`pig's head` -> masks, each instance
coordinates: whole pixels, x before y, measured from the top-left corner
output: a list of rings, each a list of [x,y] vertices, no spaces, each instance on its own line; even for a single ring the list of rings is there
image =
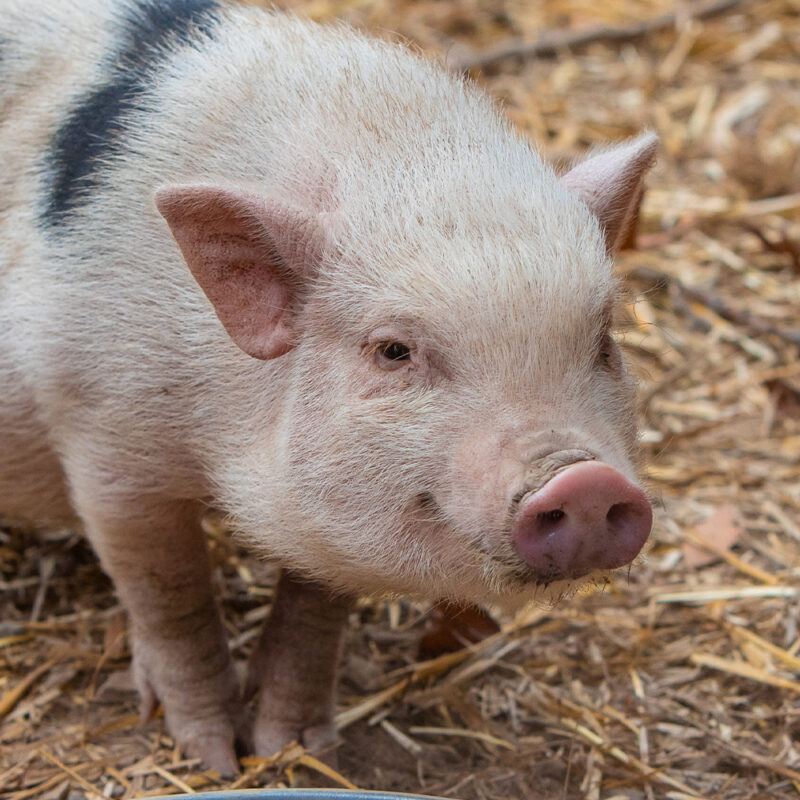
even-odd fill
[[[406,168],[363,184],[342,178],[349,191],[322,211],[311,203],[290,206],[243,190],[199,185],[164,187],[155,198],[187,262],[232,340],[255,359],[272,360],[291,375],[285,397],[280,465],[269,464],[270,486],[257,482],[275,452],[242,453],[247,465],[231,513],[256,542],[265,526],[283,526],[283,536],[264,536],[268,551],[290,565],[351,591],[409,593],[474,601],[560,595],[582,581],[630,563],[643,547],[651,528],[651,507],[637,480],[634,387],[610,331],[618,291],[610,259],[635,215],[643,176],[654,160],[656,138],[647,135],[594,155],[560,178],[520,143],[509,163],[483,165],[445,158],[410,177]]]

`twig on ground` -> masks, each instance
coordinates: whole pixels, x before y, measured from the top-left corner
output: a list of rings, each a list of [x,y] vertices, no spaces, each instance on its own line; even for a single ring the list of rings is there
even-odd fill
[[[741,4],[744,0],[715,0],[700,4],[693,8],[688,4],[679,10],[642,21],[619,26],[598,26],[579,31],[561,30],[543,32],[536,42],[526,42],[516,39],[508,40],[485,50],[465,54],[449,65],[454,71],[465,71],[477,67],[487,67],[508,58],[518,58],[529,59],[554,57],[566,49],[578,47],[597,42],[613,43],[630,41],[676,25],[685,20],[707,18],[721,14]]]
[[[661,284],[673,293],[674,298],[676,293],[691,301],[697,302],[708,308],[718,316],[728,321],[745,327],[757,333],[775,336],[793,344],[800,346],[800,330],[786,330],[754,316],[748,311],[731,307],[720,297],[707,290],[689,286],[667,273],[649,267],[639,266],[630,271],[634,275],[657,284]]]

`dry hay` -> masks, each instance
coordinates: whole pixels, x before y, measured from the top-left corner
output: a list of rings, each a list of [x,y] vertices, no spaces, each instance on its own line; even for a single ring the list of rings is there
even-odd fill
[[[661,501],[651,553],[601,591],[591,591],[556,608],[530,611],[475,647],[420,664],[415,649],[428,618],[426,609],[408,604],[364,604],[354,616],[340,684],[343,737],[338,774],[359,787],[417,791],[463,798],[796,798],[800,793],[798,604],[800,557],[800,7],[795,0],[679,4],[677,11],[661,0],[604,0],[387,2],[383,0],[309,0],[292,6],[321,20],[339,16],[375,31],[392,30],[453,65],[482,64],[472,72],[503,103],[513,120],[559,160],[650,126],[662,136],[663,150],[643,205],[638,243],[618,262],[631,293],[621,337],[642,381],[642,420],[650,486]],[[4,800],[149,794],[217,788],[222,783],[179,755],[159,721],[140,727],[124,678],[127,661],[123,623],[113,593],[81,538],[63,531],[38,544],[7,528],[0,530],[2,629],[0,633],[0,795]],[[237,660],[247,655],[271,591],[270,573],[216,532],[212,539],[223,612]],[[336,784],[338,778],[295,746],[270,760],[249,760],[237,786]]]

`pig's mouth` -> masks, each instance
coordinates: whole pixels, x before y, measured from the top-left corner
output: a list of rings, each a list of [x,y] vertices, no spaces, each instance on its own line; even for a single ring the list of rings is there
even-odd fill
[[[487,557],[500,568],[507,583],[515,590],[533,587],[546,589],[557,583],[564,584],[581,584],[592,577],[592,572],[580,575],[565,574],[555,567],[549,571],[534,571],[526,565],[520,562],[519,558],[511,555],[505,556],[492,554],[484,551]]]
[[[548,574],[534,572],[512,552],[497,553],[489,544],[485,535],[481,534],[474,537],[471,546],[472,552],[479,556],[485,567],[490,567],[500,584],[510,593],[526,592],[531,590],[546,589],[556,584],[562,584],[563,592],[559,591],[559,597],[584,583],[584,576],[566,576],[554,570]],[[413,502],[416,521],[431,524],[444,524],[450,528],[455,528],[455,523],[438,503],[433,492],[424,490],[416,495]],[[505,529],[505,537],[510,539],[509,531]]]

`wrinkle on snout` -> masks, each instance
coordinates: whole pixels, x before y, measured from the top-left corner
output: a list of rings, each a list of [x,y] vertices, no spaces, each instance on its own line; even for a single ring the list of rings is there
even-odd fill
[[[526,495],[538,490],[563,470],[576,463],[586,461],[593,461],[597,459],[597,455],[589,450],[581,449],[570,449],[547,452],[540,455],[526,472],[524,476],[521,488],[512,495],[510,513],[515,513],[517,506]]]

